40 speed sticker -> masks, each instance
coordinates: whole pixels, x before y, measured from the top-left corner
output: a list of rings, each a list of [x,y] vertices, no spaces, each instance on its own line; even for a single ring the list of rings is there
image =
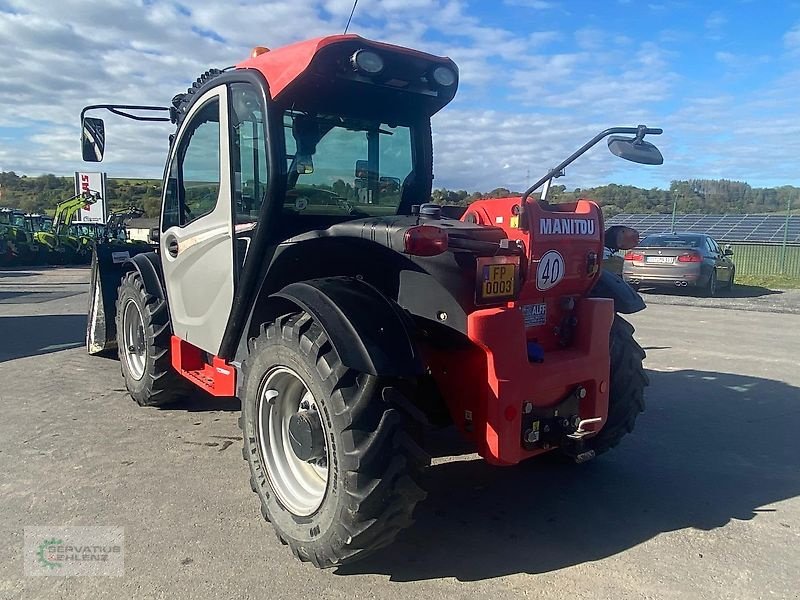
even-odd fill
[[[550,289],[559,283],[563,277],[565,272],[565,265],[564,260],[561,254],[554,250],[548,250],[542,257],[537,267],[536,278],[536,285],[538,290],[543,291]]]

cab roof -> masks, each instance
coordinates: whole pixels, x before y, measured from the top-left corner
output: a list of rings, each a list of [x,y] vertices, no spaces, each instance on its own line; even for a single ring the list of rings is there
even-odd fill
[[[383,49],[393,53],[404,54],[433,62],[437,62],[456,68],[450,59],[399,46],[368,40],[355,34],[346,34],[321,37],[295,43],[263,53],[240,62],[236,65],[236,69],[254,69],[260,72],[268,83],[271,97],[275,99],[292,83],[304,74],[319,51],[328,46],[357,42],[373,49]]]

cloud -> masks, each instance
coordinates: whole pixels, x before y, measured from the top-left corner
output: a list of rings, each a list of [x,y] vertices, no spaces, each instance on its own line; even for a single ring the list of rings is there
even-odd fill
[[[800,22],[784,34],[783,41],[784,46],[788,51],[793,53],[800,51]]]
[[[646,124],[665,127],[665,134],[655,140],[665,153],[665,166],[651,169],[617,160],[600,145],[578,161],[561,183],[582,187],[609,182],[668,185],[670,179],[719,175],[754,181],[797,181],[798,175],[790,171],[800,150],[795,116],[800,76],[791,69],[734,94],[715,89],[728,72],[738,76],[767,58],[727,45],[715,53],[717,80],[693,81],[681,69],[693,43],[709,33],[702,18],[693,28],[671,29],[664,8],[650,7],[664,23],[660,33],[646,36],[592,18],[546,21],[531,11],[562,11],[563,4],[532,0],[508,0],[504,3],[524,10],[499,9],[490,20],[476,11],[477,2],[462,0],[360,0],[350,30],[362,35],[453,57],[461,69],[461,88],[454,103],[433,118],[436,186],[483,191],[502,186],[519,190],[606,126]],[[274,47],[309,37],[342,32],[353,0],[306,0],[301,11],[296,0],[214,2],[201,0],[179,4],[171,0],[4,0],[0,0],[0,169],[32,174],[51,172],[67,174],[80,169],[78,114],[84,105],[99,102],[124,102],[164,105],[209,67],[225,67],[245,58],[254,45]],[[107,120],[108,149],[103,168],[112,176],[161,176],[170,130],[166,125],[142,125],[112,117]],[[800,23],[782,36],[787,52],[800,51]],[[512,21],[519,15],[531,18],[541,29]]]

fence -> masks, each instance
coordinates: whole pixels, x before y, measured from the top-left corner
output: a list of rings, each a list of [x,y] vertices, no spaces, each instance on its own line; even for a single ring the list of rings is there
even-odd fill
[[[800,278],[800,246],[793,245],[784,247],[781,245],[730,243],[734,253],[733,258],[736,268],[737,275],[774,275],[783,274],[791,277]]]

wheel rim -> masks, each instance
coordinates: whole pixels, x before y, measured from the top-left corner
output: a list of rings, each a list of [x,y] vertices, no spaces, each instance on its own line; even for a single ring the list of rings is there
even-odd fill
[[[139,380],[144,376],[147,354],[143,320],[139,307],[133,299],[128,299],[124,308],[122,328],[123,328],[124,356],[130,374],[134,379]]]
[[[293,370],[283,365],[270,370],[264,378],[259,395],[257,409],[260,451],[266,467],[266,472],[274,491],[283,505],[294,514],[300,516],[309,516],[319,509],[325,496],[328,483],[328,468],[330,452],[326,434],[324,436],[324,453],[321,458],[308,461],[299,459],[291,445],[289,433],[289,424],[292,416],[302,411],[315,415],[324,434],[326,429],[319,415],[314,397],[301,377]]]

